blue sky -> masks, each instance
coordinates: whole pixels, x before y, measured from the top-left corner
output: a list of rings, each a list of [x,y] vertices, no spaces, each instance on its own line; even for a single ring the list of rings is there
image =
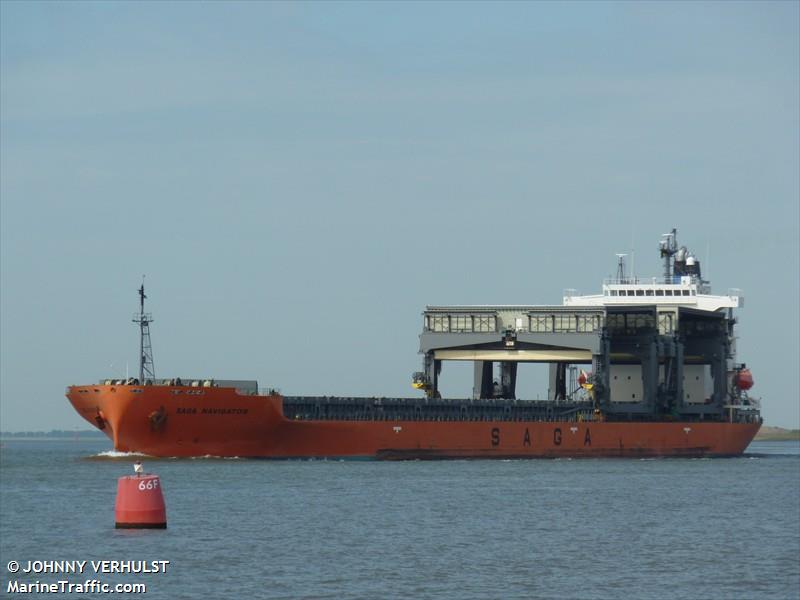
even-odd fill
[[[800,397],[797,390],[800,247],[798,3],[221,3],[2,3],[0,7],[0,423],[3,430],[84,427],[63,396],[64,387],[135,369],[138,334],[130,319],[142,273],[147,274],[157,375],[253,378],[293,394],[410,395],[410,373],[419,368],[418,336],[426,303],[559,303],[565,287],[592,293],[614,269],[615,253],[636,248],[637,273],[658,276],[657,240],[671,228],[701,257],[716,291],[742,287],[747,302],[739,314],[739,358],[752,367],[768,424],[800,426]],[[467,395],[471,386],[470,369],[447,365],[443,374],[445,394]]]

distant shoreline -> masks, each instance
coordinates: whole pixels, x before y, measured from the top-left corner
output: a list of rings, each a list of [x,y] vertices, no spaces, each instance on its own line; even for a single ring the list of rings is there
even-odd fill
[[[755,436],[754,441],[791,441],[800,440],[800,429],[788,429],[770,426],[762,426],[757,435]]]
[[[97,430],[79,430],[75,431],[61,430],[52,430],[48,432],[40,431],[6,432],[0,432],[0,440],[5,441],[91,441],[107,440],[109,438],[105,434]]]

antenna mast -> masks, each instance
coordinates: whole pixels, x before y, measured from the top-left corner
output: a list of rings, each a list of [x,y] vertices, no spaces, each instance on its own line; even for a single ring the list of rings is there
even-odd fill
[[[618,253],[616,255],[618,259],[616,282],[621,284],[628,283],[626,276],[625,269],[625,262],[624,260],[627,255]]]
[[[677,233],[674,227],[671,232],[663,235],[659,245],[660,255],[664,260],[664,283],[672,283],[673,279],[673,274],[671,262],[672,258],[678,251],[676,236]]]
[[[138,290],[140,298],[140,312],[133,315],[133,322],[138,323],[140,327],[140,357],[139,380],[141,386],[145,384],[146,379],[155,380],[154,365],[149,326],[153,321],[152,314],[144,312],[144,301],[146,297],[144,290],[144,282]]]

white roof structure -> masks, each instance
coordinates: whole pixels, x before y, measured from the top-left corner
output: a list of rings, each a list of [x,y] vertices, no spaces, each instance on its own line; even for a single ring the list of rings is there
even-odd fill
[[[646,305],[684,306],[712,312],[727,308],[738,308],[743,306],[744,298],[740,289],[730,289],[727,295],[713,295],[707,282],[699,280],[692,276],[675,277],[671,284],[657,278],[648,280],[636,278],[608,279],[603,283],[602,294],[588,295],[580,295],[574,290],[566,290],[563,299],[563,306],[578,307],[619,306],[648,304]]]

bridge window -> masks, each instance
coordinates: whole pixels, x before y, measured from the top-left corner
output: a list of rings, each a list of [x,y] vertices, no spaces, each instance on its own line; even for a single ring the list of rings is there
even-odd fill
[[[655,290],[655,295],[658,296],[663,296],[664,294],[664,290],[660,289],[656,289],[658,290]]]
[[[431,318],[431,330],[435,332],[447,332],[450,330],[449,323],[449,315],[437,315],[432,317]]]
[[[593,328],[592,318],[581,315],[579,315],[576,320],[577,322],[577,331],[582,332],[592,332]]]
[[[530,330],[533,332],[553,332],[553,324],[552,315],[532,315],[530,318]]]
[[[472,331],[472,317],[469,315],[453,315],[451,318],[451,331],[467,332]]]
[[[600,329],[601,325],[601,317],[598,315],[579,315],[577,318],[577,332],[592,332]]]
[[[559,332],[567,332],[576,331],[576,317],[573,315],[555,315],[554,319],[555,323],[555,327],[554,331]]]
[[[673,315],[669,313],[663,313],[658,315],[658,326],[660,334],[665,335],[673,333]]]
[[[639,331],[644,330],[653,329],[656,324],[654,319],[651,315],[638,313],[630,313],[628,314],[612,314],[608,315],[606,322],[608,329],[613,332],[628,334],[634,334]]]
[[[479,332],[492,332],[496,331],[496,317],[493,315],[489,316],[485,315],[479,316],[474,316],[474,331]]]

